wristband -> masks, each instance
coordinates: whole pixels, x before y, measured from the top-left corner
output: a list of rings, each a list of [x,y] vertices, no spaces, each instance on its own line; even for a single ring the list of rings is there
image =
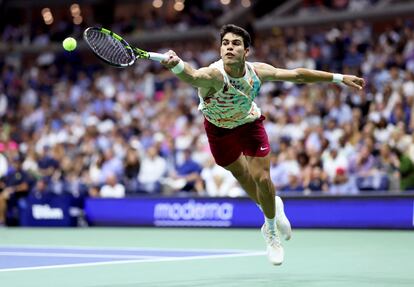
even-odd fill
[[[184,63],[180,58],[180,60],[177,65],[172,68],[171,71],[172,73],[177,74],[181,73],[184,69],[185,65],[184,67]]]
[[[337,83],[342,83],[344,78],[344,75],[336,73],[334,73],[333,76],[332,82]]]

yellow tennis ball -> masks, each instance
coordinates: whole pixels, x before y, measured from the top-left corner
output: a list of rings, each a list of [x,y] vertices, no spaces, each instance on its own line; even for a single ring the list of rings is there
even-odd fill
[[[70,37],[67,37],[63,42],[62,44],[64,49],[68,51],[72,51],[76,48],[77,44],[77,42],[74,38]]]

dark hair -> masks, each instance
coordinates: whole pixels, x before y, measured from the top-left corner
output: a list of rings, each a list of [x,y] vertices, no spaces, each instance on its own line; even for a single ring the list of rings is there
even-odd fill
[[[244,29],[240,27],[233,24],[226,24],[221,27],[220,34],[220,41],[222,41],[224,36],[228,33],[232,33],[242,37],[244,45],[244,48],[248,48],[250,46],[251,42],[251,38],[249,33]]]

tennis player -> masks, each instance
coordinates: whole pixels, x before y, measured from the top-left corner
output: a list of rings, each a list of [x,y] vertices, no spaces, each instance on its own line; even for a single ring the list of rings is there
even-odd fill
[[[245,61],[249,51],[251,40],[249,33],[242,28],[228,23],[222,27],[220,32],[221,42],[220,53],[221,59],[207,67],[195,69],[183,61],[171,50],[166,53],[168,59],[161,62],[165,67],[169,69],[180,79],[197,88],[200,100],[199,108],[205,117],[204,125],[213,157],[218,164],[231,172],[252,199],[264,213],[265,221],[261,229],[267,245],[267,255],[270,262],[275,265],[281,265],[284,259],[284,252],[281,243],[279,233],[287,240],[291,235],[291,226],[283,211],[283,202],[279,197],[275,197],[275,188],[270,178],[270,162],[269,158],[270,146],[263,122],[265,118],[253,100],[259,93],[262,81],[288,81],[297,83],[338,82],[357,89],[362,89],[365,83],[363,79],[350,75],[334,74],[327,72],[302,68],[290,70],[276,68],[268,64],[257,62],[253,63]]]

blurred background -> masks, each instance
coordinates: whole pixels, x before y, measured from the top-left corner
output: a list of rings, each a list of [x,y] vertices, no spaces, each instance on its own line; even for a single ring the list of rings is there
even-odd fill
[[[386,0],[303,0],[281,1],[237,0],[120,0],[50,1],[0,0],[0,224],[12,226],[163,225],[209,225],[202,220],[229,221],[224,226],[260,226],[262,219],[231,174],[215,164],[209,150],[196,89],[180,81],[158,63],[143,60],[128,69],[117,69],[100,62],[84,44],[82,34],[86,27],[98,25],[113,30],[132,44],[150,51],[165,52],[171,49],[196,68],[206,66],[219,59],[219,27],[227,22],[239,25],[251,32],[253,43],[249,61],[267,62],[277,67],[291,69],[300,67],[361,76],[367,81],[364,90],[358,91],[334,84],[297,85],[279,82],[265,83],[256,101],[266,117],[265,125],[272,148],[271,178],[284,199],[294,227],[336,227],[413,228],[414,168],[414,31],[414,3],[410,1]],[[340,213],[333,225],[323,220],[332,210],[305,222],[301,211],[294,208],[309,199],[319,211],[345,202],[348,209],[363,217],[373,208],[384,208],[397,219],[384,222],[375,216],[364,223],[348,222]],[[256,222],[244,221],[236,215],[244,203],[257,217]],[[64,51],[60,43],[68,36],[78,39],[78,48],[72,52]],[[216,204],[212,216],[205,210]],[[384,210],[372,209],[376,216]],[[198,207],[203,210],[197,218]],[[134,205],[127,208],[126,202]]]

